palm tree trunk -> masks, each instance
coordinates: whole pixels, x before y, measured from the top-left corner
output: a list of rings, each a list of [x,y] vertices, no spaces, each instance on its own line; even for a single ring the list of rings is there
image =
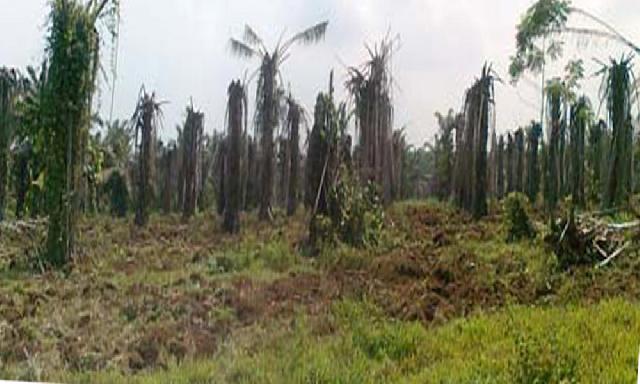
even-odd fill
[[[244,107],[244,86],[238,81],[231,83],[228,92],[229,97],[228,106],[228,145],[226,155],[225,186],[226,203],[224,211],[224,221],[223,226],[225,231],[229,233],[237,233],[240,227],[239,218],[239,214],[241,207],[242,198],[241,193],[241,165]]]

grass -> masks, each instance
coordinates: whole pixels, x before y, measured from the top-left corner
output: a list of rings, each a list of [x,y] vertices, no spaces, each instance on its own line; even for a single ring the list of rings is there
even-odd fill
[[[432,202],[393,205],[388,211],[389,224],[378,247],[358,250],[342,245],[325,248],[315,259],[302,254],[306,220],[302,215],[290,220],[278,216],[274,225],[264,225],[249,216],[240,236],[221,234],[215,216],[202,216],[183,224],[178,216],[153,216],[148,229],[138,230],[128,222],[99,217],[82,220],[81,253],[71,273],[34,274],[23,260],[34,252],[18,235],[0,239],[0,328],[0,378],[88,383],[289,383],[458,383],[629,382],[634,379],[640,335],[640,259],[629,253],[602,270],[587,265],[564,272],[557,269],[555,257],[540,239],[508,244],[499,215],[476,223],[447,206]]]
[[[613,300],[590,306],[570,306],[558,308],[509,307],[497,313],[457,320],[441,327],[427,328],[416,322],[401,322],[387,318],[375,307],[365,302],[342,301],[336,304],[327,319],[336,329],[329,335],[323,335],[318,322],[300,314],[294,323],[284,330],[280,326],[270,329],[258,328],[228,344],[214,359],[170,367],[167,371],[131,377],[112,372],[95,375],[64,375],[59,378],[67,382],[86,383],[130,382],[136,383],[382,383],[574,383],[631,382],[635,381],[638,347],[640,343],[640,306],[623,300]]]

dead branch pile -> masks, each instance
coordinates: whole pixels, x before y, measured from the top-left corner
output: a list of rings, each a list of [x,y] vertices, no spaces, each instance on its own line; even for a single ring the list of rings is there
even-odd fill
[[[599,268],[607,265],[626,251],[630,251],[640,237],[640,221],[624,223],[610,223],[593,215],[576,215],[572,213],[565,218],[559,220],[552,224],[551,232],[547,238],[547,242],[552,246],[558,259],[559,265],[563,270],[573,266],[595,264]]]

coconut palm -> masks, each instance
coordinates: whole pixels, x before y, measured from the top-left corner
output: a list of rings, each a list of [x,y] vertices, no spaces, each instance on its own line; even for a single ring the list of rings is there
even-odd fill
[[[269,51],[263,41],[251,27],[245,26],[244,36],[242,40],[232,38],[230,42],[232,52],[240,57],[251,58],[257,57],[262,61],[258,71],[258,76],[256,96],[255,127],[255,135],[259,138],[262,158],[261,165],[261,186],[259,217],[262,220],[270,220],[272,216],[271,209],[273,191],[274,167],[274,131],[279,120],[280,103],[283,96],[280,67],[288,58],[291,47],[295,44],[314,44],[324,37],[329,21],[325,21],[294,35],[287,40],[279,42],[273,50]]]

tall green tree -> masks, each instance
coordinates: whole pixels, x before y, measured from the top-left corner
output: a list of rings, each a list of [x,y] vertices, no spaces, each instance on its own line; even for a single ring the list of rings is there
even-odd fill
[[[522,74],[526,71],[537,73],[543,72],[548,59],[555,60],[561,57],[563,52],[562,36],[566,34],[575,34],[585,37],[596,37],[618,42],[636,52],[640,54],[640,47],[625,37],[610,24],[587,10],[574,6],[570,0],[537,0],[524,14],[517,26],[516,43],[516,53],[512,56],[509,71],[514,82],[518,81]],[[580,15],[591,21],[594,26],[577,28],[567,25],[571,15]]]
[[[296,34],[283,42],[279,42],[273,50],[269,51],[263,41],[253,29],[247,25],[242,40],[230,39],[232,52],[239,56],[247,58],[257,57],[262,61],[258,71],[255,118],[256,135],[259,139],[261,148],[260,195],[259,219],[264,220],[272,220],[272,203],[274,184],[275,151],[274,146],[274,131],[278,123],[280,106],[283,96],[280,68],[284,61],[288,59],[290,48],[295,44],[314,44],[324,37],[329,21],[325,21]]]
[[[97,21],[102,17],[117,15],[119,3],[115,0],[90,1],[84,4],[76,0],[52,0],[49,18],[46,51],[48,66],[47,82],[42,101],[44,124],[47,128],[44,141],[46,164],[45,184],[46,204],[49,221],[46,250],[46,262],[54,267],[62,266],[70,260],[74,246],[76,214],[78,202],[76,193],[82,173],[82,158],[91,118],[92,96],[95,90],[99,65],[99,53],[101,37]]]

